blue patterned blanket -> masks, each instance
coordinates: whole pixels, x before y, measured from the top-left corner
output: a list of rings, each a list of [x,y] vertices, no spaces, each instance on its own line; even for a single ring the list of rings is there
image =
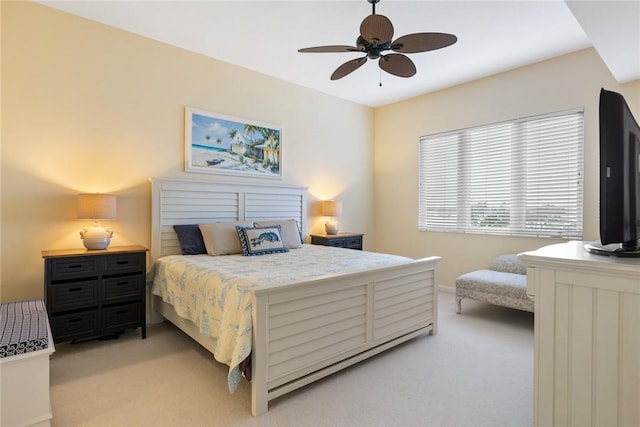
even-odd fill
[[[213,256],[203,255],[173,255],[160,258],[155,264],[153,274],[152,293],[173,306],[178,315],[193,322],[203,334],[218,339],[214,354],[215,359],[229,366],[229,391],[234,392],[241,378],[239,364],[251,354],[252,332],[252,289],[300,282],[332,274],[340,274],[362,271],[379,266],[410,262],[410,258],[384,254],[315,245],[305,245],[289,252],[250,257],[239,255]]]

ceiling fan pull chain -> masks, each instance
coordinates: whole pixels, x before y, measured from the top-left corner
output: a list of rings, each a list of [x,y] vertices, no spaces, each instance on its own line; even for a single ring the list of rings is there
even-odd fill
[[[379,69],[379,75],[380,73],[379,80],[379,87],[382,87],[382,69]]]

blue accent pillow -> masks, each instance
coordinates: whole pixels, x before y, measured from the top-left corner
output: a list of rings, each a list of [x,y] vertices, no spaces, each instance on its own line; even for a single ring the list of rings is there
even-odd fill
[[[196,224],[189,224],[187,225],[174,225],[173,227],[177,235],[182,252],[183,255],[190,255],[207,254],[207,252],[199,226]]]
[[[281,235],[281,229],[280,225],[269,227],[244,227],[236,226],[236,228],[244,256],[254,256],[268,254],[288,252],[284,245]]]

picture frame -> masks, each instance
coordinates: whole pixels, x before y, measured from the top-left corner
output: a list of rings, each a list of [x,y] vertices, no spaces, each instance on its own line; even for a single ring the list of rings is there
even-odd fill
[[[185,172],[218,174],[278,179],[282,178],[282,130],[280,126],[235,117],[191,107],[185,107]]]

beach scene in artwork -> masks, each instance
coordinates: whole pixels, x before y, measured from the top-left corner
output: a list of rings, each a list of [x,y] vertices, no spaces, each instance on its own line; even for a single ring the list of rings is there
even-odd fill
[[[190,135],[191,167],[209,170],[213,172],[220,171],[240,172],[262,174],[266,176],[280,176],[280,130],[273,128],[238,122],[209,115],[191,112]]]

